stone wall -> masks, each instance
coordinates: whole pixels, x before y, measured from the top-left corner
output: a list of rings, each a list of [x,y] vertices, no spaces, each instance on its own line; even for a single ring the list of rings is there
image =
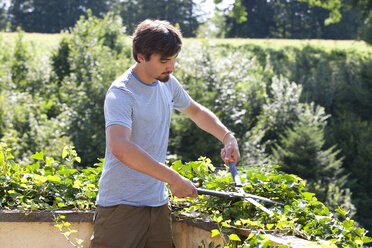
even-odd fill
[[[48,211],[36,211],[28,213],[17,211],[8,211],[2,210],[0,213],[0,248],[61,248],[74,247],[70,242],[76,243],[76,239],[83,239],[82,247],[89,247],[91,237],[93,230],[93,212],[73,211],[59,211],[52,213]],[[216,228],[215,224],[206,222],[199,220],[185,217],[181,218],[173,217],[173,226],[174,242],[177,248],[197,248],[203,240],[206,245],[212,242],[216,245],[224,243],[219,237],[211,238],[211,234],[210,230]],[[53,225],[57,224],[52,220],[59,215],[66,216],[64,221],[72,224],[68,228],[78,231],[70,235],[69,240]],[[65,228],[64,232],[69,229]]]

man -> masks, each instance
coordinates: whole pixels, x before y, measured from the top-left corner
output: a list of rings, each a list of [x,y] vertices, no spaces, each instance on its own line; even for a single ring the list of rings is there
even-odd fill
[[[144,247],[165,248],[172,247],[171,218],[168,203],[168,193],[165,182],[169,185],[172,194],[177,197],[197,197],[197,191],[193,183],[165,165],[166,154],[172,110],[174,108],[188,115],[199,127],[213,135],[225,145],[221,152],[222,159],[226,161],[232,158],[237,162],[240,158],[237,142],[233,135],[218,119],[212,112],[195,102],[183,89],[177,80],[171,74],[175,68],[176,59],[182,45],[182,37],[180,32],[168,22],[156,20],[146,20],[138,25],[133,36],[133,56],[136,61],[135,65],[113,83],[107,92],[104,106],[106,125],[106,155],[97,198],[97,208],[95,214],[94,233],[92,237],[91,248],[106,247],[140,248]]]

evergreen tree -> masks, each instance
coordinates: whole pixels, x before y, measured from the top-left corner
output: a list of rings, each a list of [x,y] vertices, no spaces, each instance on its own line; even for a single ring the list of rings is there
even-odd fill
[[[279,168],[287,173],[292,173],[298,175],[307,181],[307,187],[309,191],[316,193],[316,197],[321,201],[325,202],[330,206],[334,208],[341,206],[354,212],[354,206],[350,203],[351,198],[349,189],[343,189],[347,181],[342,168],[342,159],[338,159],[339,150],[336,150],[335,146],[329,148],[325,148],[324,129],[326,125],[326,120],[328,116],[325,115],[324,109],[318,106],[314,108],[314,104],[306,105],[304,103],[302,112],[298,117],[299,119],[293,125],[293,127],[286,130],[285,135],[281,135],[279,141],[273,149],[271,158],[282,167]]]
[[[13,87],[18,89],[19,90],[25,90],[27,87],[27,74],[29,69],[28,68],[27,64],[29,57],[28,51],[26,49],[23,42],[22,43],[23,36],[23,32],[19,27],[18,29],[19,35],[16,41],[15,47],[14,49],[13,56],[11,59],[11,75],[12,83],[14,84]]]

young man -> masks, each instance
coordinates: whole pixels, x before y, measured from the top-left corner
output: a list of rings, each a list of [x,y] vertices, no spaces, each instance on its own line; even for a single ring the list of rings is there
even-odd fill
[[[95,214],[94,231],[91,244],[91,248],[112,248],[116,247],[127,248],[172,248],[171,218],[168,203],[168,193],[165,182],[169,185],[172,193],[177,197],[197,197],[197,192],[194,184],[165,165],[166,154],[172,109],[176,109],[188,115],[199,127],[213,135],[225,145],[221,152],[222,159],[226,161],[232,158],[238,163],[240,157],[237,142],[235,138],[213,113],[190,98],[176,79],[171,74],[175,68],[176,58],[182,46],[182,37],[180,32],[168,22],[156,20],[146,20],[139,24],[133,35],[133,56],[136,61],[135,65],[113,83],[107,92],[104,106],[106,125],[106,155],[97,198],[97,208]]]

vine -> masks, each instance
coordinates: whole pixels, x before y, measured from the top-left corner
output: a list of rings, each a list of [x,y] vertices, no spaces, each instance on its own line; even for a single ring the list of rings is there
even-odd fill
[[[269,204],[264,205],[275,213],[272,217],[241,199],[228,199],[202,195],[195,199],[178,199],[173,197],[171,200],[175,209],[175,214],[190,213],[197,214],[201,217],[208,218],[212,215],[219,228],[212,231],[212,236],[220,235],[224,237],[233,229],[247,229],[251,231],[248,237],[231,233],[225,241],[226,247],[272,247],[271,242],[264,234],[277,233],[297,236],[310,241],[318,242],[324,247],[364,247],[364,244],[369,243],[372,239],[366,236],[367,231],[348,217],[348,211],[339,208],[332,212],[321,202],[316,199],[315,194],[305,191],[305,181],[295,175],[287,174],[278,171],[276,165],[240,169],[241,180],[246,193],[253,194],[284,202],[284,206]],[[187,178],[198,183],[200,188],[229,192],[235,191],[234,184],[227,167],[217,170],[206,157],[201,160],[184,164],[180,161],[173,162],[172,168]]]
[[[221,235],[225,241],[225,247],[239,248],[246,247],[272,247],[269,239],[263,234],[276,233],[294,235],[316,242],[327,241],[326,245],[322,243],[322,247],[362,247],[372,239],[366,236],[367,232],[348,217],[348,211],[339,208],[332,212],[321,202],[316,199],[315,194],[305,191],[305,182],[295,175],[287,174],[276,170],[277,166],[269,165],[261,167],[246,168],[239,171],[245,192],[284,202],[284,206],[265,204],[275,214],[270,216],[239,198],[230,199],[201,195],[196,199],[181,199],[170,196],[174,215],[193,212],[203,218],[214,220],[218,225],[217,229],[212,230],[212,236]],[[103,159],[96,166],[78,170],[77,164],[80,160],[73,147],[65,147],[60,161],[47,157],[41,152],[32,155],[33,163],[26,165],[19,165],[13,161],[11,149],[0,143],[0,208],[9,209],[19,209],[28,212],[36,210],[49,210],[54,214],[55,210],[71,208],[79,210],[88,210],[93,209],[103,164]],[[227,168],[216,169],[208,158],[202,158],[197,161],[186,163],[175,161],[171,167],[187,178],[199,184],[200,188],[229,192],[235,191],[234,183]],[[82,240],[78,239],[72,241],[69,236],[77,231],[70,229],[70,223],[66,222],[64,216],[54,216],[55,225],[74,247],[82,247]],[[247,237],[230,231],[247,229],[251,232]],[[213,247],[212,243],[207,247]]]
[[[75,169],[74,163],[81,161],[73,147],[64,147],[62,155],[62,162],[44,156],[43,152],[38,152],[30,157],[35,160],[32,164],[23,166],[19,165],[13,161],[13,156],[10,149],[4,144],[0,144],[0,208],[9,209],[17,209],[22,210],[28,213],[35,210],[49,210],[53,215],[56,226],[73,247],[82,247],[83,240],[76,238],[74,241],[70,239],[70,234],[78,232],[70,228],[70,223],[65,221],[65,216],[61,215],[56,216],[54,211],[66,208],[81,210],[86,210],[93,209],[98,187],[98,181],[102,170],[103,160],[98,163],[95,168],[89,167],[81,170]]]

